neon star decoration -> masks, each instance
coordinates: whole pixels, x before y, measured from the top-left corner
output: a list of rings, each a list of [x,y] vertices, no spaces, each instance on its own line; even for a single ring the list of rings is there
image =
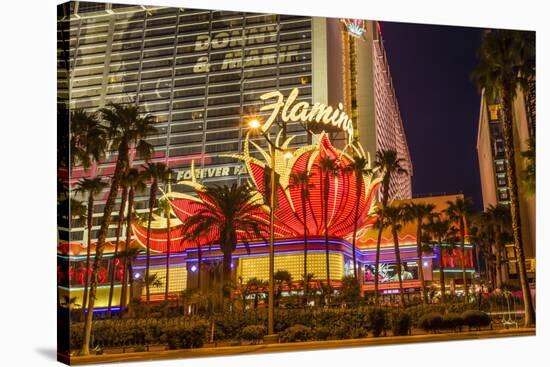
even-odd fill
[[[345,19],[341,19],[341,21],[345,26],[348,32],[352,35],[358,38],[364,38],[365,34],[367,30],[366,26],[366,22],[365,20],[355,19],[351,19],[347,18]]]

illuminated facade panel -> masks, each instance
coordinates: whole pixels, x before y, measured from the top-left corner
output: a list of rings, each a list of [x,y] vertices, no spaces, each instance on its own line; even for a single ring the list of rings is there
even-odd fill
[[[266,281],[269,279],[269,260],[268,256],[242,258],[237,271],[238,277],[242,277],[244,283],[253,278],[257,278]],[[303,253],[287,254],[275,255],[275,271],[282,270],[288,271],[291,275],[293,280],[297,281],[303,279],[304,269],[304,257]],[[326,257],[325,253],[319,252],[314,253],[308,253],[308,273],[313,273],[315,279],[327,279],[326,274]],[[344,258],[343,254],[330,252],[329,255],[329,260],[330,276],[331,280],[341,280],[344,275]]]
[[[169,286],[168,293],[177,293],[182,291],[186,289],[187,285],[187,270],[186,266],[170,264],[169,269]],[[158,265],[149,269],[150,276],[156,276],[160,281],[160,286],[156,287],[150,287],[150,294],[164,294],[165,290],[166,268]],[[145,273],[145,269],[141,269],[138,273],[140,277],[144,277]],[[144,286],[142,290],[142,295],[146,295],[146,290]]]

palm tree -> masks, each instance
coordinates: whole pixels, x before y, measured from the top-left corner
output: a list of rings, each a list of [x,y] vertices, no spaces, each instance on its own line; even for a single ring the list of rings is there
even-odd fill
[[[338,172],[338,165],[337,161],[328,157],[324,157],[319,160],[318,166],[320,171],[320,187],[322,194],[323,222],[324,226],[326,265],[326,275],[328,290],[327,302],[330,304],[330,297],[332,292],[331,288],[329,250],[329,236],[328,225],[329,219],[328,214],[330,186],[330,176],[336,176]]]
[[[402,267],[400,253],[398,233],[402,228],[402,224],[406,218],[405,215],[405,207],[400,205],[401,206],[389,206],[382,209],[378,209],[379,218],[382,219],[377,224],[378,229],[382,230],[385,228],[390,228],[392,234],[394,245],[394,249],[400,293],[400,301],[403,306],[405,304],[404,293],[402,278]]]
[[[231,271],[232,255],[236,248],[238,239],[237,232],[243,233],[255,238],[264,238],[262,232],[266,231],[265,224],[255,215],[263,207],[261,202],[254,200],[255,192],[247,185],[240,185],[234,184],[230,186],[213,186],[205,188],[202,194],[205,198],[201,209],[183,223],[183,233],[192,232],[203,233],[207,231],[214,233],[219,237],[216,241],[220,244],[220,249],[223,254],[222,277],[223,292],[224,296],[228,296],[227,285],[231,280]],[[248,245],[247,241],[243,240],[244,244]]]
[[[440,279],[441,301],[443,304],[446,298],[445,293],[446,292],[444,271],[445,273],[445,264],[443,260],[444,252],[449,252],[455,241],[455,235],[456,229],[450,220],[442,218],[440,214],[436,214],[431,218],[430,223],[426,225],[426,230],[432,236],[434,248],[435,247],[439,249],[439,269]]]
[[[158,192],[159,182],[167,182],[170,178],[172,171],[163,163],[151,163],[146,165],[143,173],[147,179],[151,181],[150,187],[149,204],[149,212],[147,226],[146,249],[146,260],[145,277],[148,278],[150,273],[150,244],[151,226],[153,215],[153,209],[156,203],[156,197]],[[150,301],[150,292],[149,283],[145,282],[146,290],[146,301],[148,305]]]
[[[279,271],[275,272],[273,277],[276,285],[276,292],[275,299],[277,303],[277,307],[279,305],[282,294],[284,287],[286,287],[290,289],[292,285],[292,277],[290,273],[288,271],[284,270],[277,270]]]
[[[128,199],[127,201],[128,205],[126,219],[126,231],[125,250],[127,254],[133,254],[129,251],[132,250],[130,247],[132,235],[132,224],[134,212],[134,199],[136,193],[144,191],[146,187],[144,174],[135,168],[129,168],[123,182],[128,188]],[[132,276],[129,271],[128,256],[122,256],[123,278],[121,294],[121,308],[126,304],[128,277],[131,287],[133,280]],[[132,290],[130,290],[130,295],[132,294]]]
[[[490,97],[500,102],[500,114],[506,162],[507,184],[509,193],[511,214],[511,225],[513,232],[515,249],[518,257],[519,273],[523,295],[525,311],[525,325],[535,325],[536,319],[527,274],[522,236],[516,166],[514,150],[514,134],[512,105],[518,86],[527,92],[529,81],[535,78],[535,37],[534,32],[529,32],[506,30],[491,30],[484,33],[480,49],[480,62],[473,74],[479,86]]]
[[[493,269],[493,256],[494,234],[493,227],[490,220],[489,214],[486,212],[482,212],[472,217],[472,225],[470,231],[470,236],[476,245],[476,251],[477,263],[481,264],[481,258],[484,258],[484,277],[486,282],[494,284]]]
[[[148,159],[152,152],[152,146],[143,139],[157,131],[154,125],[154,118],[150,115],[140,116],[139,107],[134,105],[110,104],[109,106],[100,110],[103,119],[107,124],[106,128],[107,136],[110,141],[112,149],[118,152],[113,177],[111,181],[111,185],[104,209],[103,218],[99,231],[96,248],[95,259],[92,272],[89,294],[88,309],[85,320],[83,341],[80,355],[88,355],[92,326],[93,312],[96,296],[97,280],[103,256],[104,247],[118,190],[124,173],[129,165],[129,148],[134,148],[141,157]]]
[[[395,150],[384,150],[380,151],[377,151],[374,165],[382,174],[382,192],[381,207],[382,209],[386,208],[389,198],[390,183],[393,175],[407,174],[407,170],[403,166],[406,162],[404,159],[400,158]],[[378,297],[379,281],[378,277],[379,273],[380,253],[380,248],[383,228],[382,225],[379,229],[377,240],[375,268],[375,304],[378,304]],[[379,212],[383,215],[383,210]],[[379,218],[383,222],[383,218]]]
[[[508,227],[510,229],[511,221],[510,209],[506,206],[502,205],[495,205],[497,206],[490,205],[486,211],[488,220],[493,232],[494,238],[496,269],[496,287],[498,288],[502,287],[504,275],[503,277],[502,255],[505,250],[506,239],[509,237]]]
[[[364,157],[356,156],[353,160],[344,170],[346,172],[355,175],[355,185],[357,189],[357,196],[355,202],[353,233],[352,242],[353,264],[354,276],[356,281],[358,280],[358,276],[356,256],[356,240],[358,227],[360,202],[363,191],[364,185],[363,177],[373,175],[368,159]]]
[[[123,288],[121,293],[120,305],[121,311],[126,304],[126,299],[129,298],[128,307],[128,314],[132,314],[132,310],[131,307],[132,303],[132,299],[134,292],[134,275],[132,262],[139,256],[141,250],[136,247],[126,247],[124,251],[119,252],[118,256],[122,261],[124,265],[123,272],[124,270],[123,281]],[[127,297],[127,287],[128,282],[130,287],[129,292],[129,297]]]
[[[433,211],[435,208],[435,204],[413,203],[412,202],[405,206],[405,219],[408,221],[415,221],[417,226],[416,236],[417,238],[417,245],[418,267],[419,278],[421,285],[421,290],[423,302],[427,305],[427,295],[424,277],[423,266],[423,240],[424,236],[423,231],[423,225],[425,221],[431,219],[433,215]]]
[[[93,221],[93,210],[95,197],[101,193],[104,189],[108,187],[108,183],[98,176],[93,178],[83,178],[77,183],[75,192],[85,196],[87,193],[87,245],[85,269],[86,269],[86,275],[84,289],[81,318],[84,319],[86,306],[88,299],[89,275],[91,252],[91,241]]]
[[[86,169],[90,167],[94,161],[97,162],[102,158],[108,145],[107,134],[106,130],[95,112],[89,112],[83,109],[77,109],[70,112],[70,158],[72,166],[81,165]]]
[[[304,283],[304,300],[306,304],[308,300],[308,289],[309,283],[307,280],[308,269],[307,265],[308,247],[308,237],[307,214],[307,204],[310,194],[310,189],[315,186],[310,182],[312,174],[306,171],[296,173],[292,173],[290,177],[292,186],[296,186],[300,188],[300,193],[303,216],[304,240],[304,273],[303,277]]]
[[[462,275],[464,287],[465,303],[468,303],[469,297],[469,291],[465,265],[466,261],[465,246],[465,235],[469,219],[472,213],[471,206],[471,201],[469,198],[463,199],[457,196],[454,201],[447,201],[447,208],[445,212],[451,221],[458,223],[460,236],[460,248],[462,259],[461,263],[462,271]]]

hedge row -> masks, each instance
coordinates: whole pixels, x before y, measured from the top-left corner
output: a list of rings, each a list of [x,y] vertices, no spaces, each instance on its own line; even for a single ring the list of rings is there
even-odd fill
[[[475,328],[479,330],[480,328],[489,326],[491,322],[489,315],[482,311],[474,310],[466,310],[462,314],[454,313],[448,313],[444,315],[436,312],[424,315],[419,321],[419,326],[426,331],[436,333],[442,330],[446,330],[459,331],[466,326],[470,329]]]
[[[280,333],[282,341],[294,341],[304,338],[320,340],[333,339],[345,339],[365,337],[370,333],[375,337],[386,334],[389,329],[393,335],[408,335],[413,327],[422,327],[429,331],[444,329],[456,329],[464,326],[477,327],[481,322],[471,321],[474,316],[464,317],[469,315],[462,305],[430,305],[410,307],[405,311],[388,308],[363,307],[343,309],[296,309],[290,310],[278,309],[275,313],[275,332]],[[203,317],[195,316],[184,316],[175,318],[122,319],[118,320],[98,320],[93,322],[92,345],[99,348],[114,347],[145,346],[159,344],[165,344],[172,348],[189,348],[200,347],[207,339],[211,323]],[[267,309],[247,312],[230,312],[215,318],[214,340],[248,340],[254,343],[259,342],[266,333],[265,326],[267,322]],[[83,323],[72,324],[71,335],[71,349],[78,350],[82,342]],[[442,324],[438,326],[439,319],[435,318],[435,326],[430,326],[428,315],[442,315]]]

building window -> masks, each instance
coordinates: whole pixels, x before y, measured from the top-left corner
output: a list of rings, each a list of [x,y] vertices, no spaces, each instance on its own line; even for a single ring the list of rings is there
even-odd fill
[[[495,104],[488,106],[489,114],[490,121],[494,121],[498,120],[498,117],[499,105]]]
[[[503,172],[505,172],[505,165],[504,161],[498,161],[494,164],[496,164],[496,171],[500,173]]]

